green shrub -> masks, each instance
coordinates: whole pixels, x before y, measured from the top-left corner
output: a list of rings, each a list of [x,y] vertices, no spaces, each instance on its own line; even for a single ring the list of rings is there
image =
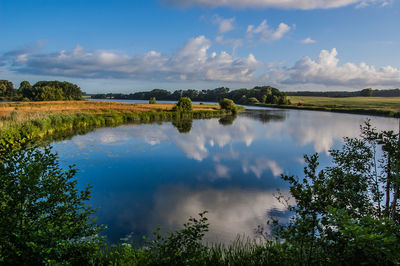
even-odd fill
[[[156,104],[157,102],[156,103],[156,99],[157,98],[153,97],[149,99],[149,104]]]
[[[76,170],[70,167],[66,172],[60,168],[58,156],[51,152],[50,148],[42,149],[16,150],[0,158],[0,264],[9,265],[39,265],[65,263],[71,260],[79,261],[84,264],[88,264],[92,255],[98,248],[102,240],[96,236],[101,228],[96,225],[92,215],[95,211],[84,204],[90,197],[89,187],[82,191],[77,191],[77,181],[74,177]]]
[[[178,102],[174,107],[173,110],[179,112],[191,112],[192,110],[192,103],[190,98],[188,97],[181,97]]]
[[[232,112],[232,114],[236,114],[238,112],[238,108],[232,100],[225,98],[221,100],[220,100],[219,104],[221,109],[226,110]]]

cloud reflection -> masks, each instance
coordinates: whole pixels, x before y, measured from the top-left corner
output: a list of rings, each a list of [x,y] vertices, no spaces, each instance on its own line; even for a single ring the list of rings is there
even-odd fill
[[[212,242],[221,241],[226,243],[235,239],[239,235],[253,236],[255,228],[259,225],[265,225],[270,212],[285,211],[285,207],[275,198],[274,191],[269,191],[245,190],[234,188],[221,190],[210,188],[196,190],[181,186],[165,187],[161,189],[155,195],[154,207],[148,228],[150,230],[159,225],[169,229],[175,229],[181,227],[187,220],[191,216],[196,216],[200,211],[208,210],[207,216],[210,223],[210,231],[206,236],[206,240]],[[289,192],[283,191],[284,195]]]

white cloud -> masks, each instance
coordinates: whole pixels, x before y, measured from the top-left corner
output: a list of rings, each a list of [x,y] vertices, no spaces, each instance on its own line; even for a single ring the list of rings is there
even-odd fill
[[[245,174],[246,174],[250,171],[254,173],[254,174],[257,178],[261,178],[265,170],[269,169],[275,177],[280,176],[283,172],[282,168],[280,168],[276,161],[268,159],[269,158],[257,158],[250,162],[247,160],[243,160],[242,165],[242,169]]]
[[[182,48],[172,55],[163,54],[152,50],[144,54],[130,55],[110,50],[101,50],[89,51],[78,45],[75,49],[69,51],[63,50],[59,52],[41,52],[37,49],[23,49],[7,52],[0,56],[0,64],[2,68],[19,74],[36,76],[80,78],[95,79],[115,79],[145,82],[161,82],[170,81],[191,83],[196,82],[209,82],[216,81],[255,84],[266,83],[284,89],[302,86],[310,90],[323,88],[358,89],[369,87],[387,88],[400,87],[400,69],[388,65],[378,68],[363,62],[359,64],[348,62],[343,64],[339,63],[338,53],[336,49],[322,50],[317,58],[304,57],[300,59],[291,67],[274,62],[259,62],[252,53],[245,57],[235,57],[235,49],[243,44],[241,40],[225,39],[221,36],[216,38],[216,42],[224,44],[231,44],[233,49],[232,54],[224,51],[218,52],[210,51],[211,41],[202,35],[188,40]],[[248,38],[253,38],[258,35],[259,40],[270,41],[282,38],[290,27],[283,23],[274,31],[269,28],[265,20],[256,27],[252,24],[248,28]]]
[[[200,36],[188,40],[182,48],[173,55],[168,55],[153,51],[132,56],[113,51],[105,50],[88,51],[79,45],[71,51],[62,51],[53,53],[35,52],[24,51],[4,54],[1,59],[11,65],[12,70],[25,74],[47,75],[80,78],[127,78],[145,80],[181,80],[241,82],[248,82],[253,80],[254,73],[262,64],[255,59],[254,55],[250,54],[246,57],[237,58],[223,51],[219,53],[208,53],[211,43],[206,37]]]
[[[260,25],[256,27],[253,25],[249,25],[247,29],[247,38],[251,38],[255,35],[257,35],[259,40],[267,42],[275,41],[280,39],[284,37],[285,34],[289,32],[291,28],[286,24],[281,22],[276,30],[270,28],[266,20],[263,20],[260,24]]]
[[[286,210],[285,206],[276,199],[274,190],[270,191],[252,190],[243,190],[235,188],[228,188],[223,190],[213,189],[202,189],[194,190],[184,186],[162,187],[154,197],[154,208],[149,212],[152,214],[151,219],[146,220],[149,230],[161,224],[163,228],[174,229],[178,228],[191,216],[196,217],[198,213],[204,210],[208,210],[207,217],[211,225],[210,230],[205,236],[205,240],[211,242],[221,242],[228,243],[233,240],[239,235],[247,237],[253,237],[255,228],[259,225],[263,225],[268,229],[266,222],[270,218],[270,214],[279,212],[283,214]],[[283,189],[282,194],[286,197],[290,196],[289,191]],[[282,219],[288,219],[284,215]]]
[[[164,4],[169,5],[180,7],[186,7],[195,5],[211,7],[212,8],[222,7],[237,8],[269,8],[292,9],[308,10],[313,9],[322,9],[337,8],[351,5],[355,5],[358,7],[365,7],[373,4],[383,6],[390,4],[391,0],[161,0]]]
[[[311,44],[317,42],[309,37],[306,38],[306,39],[299,41],[303,44]]]
[[[235,18],[222,18],[217,15],[215,15],[214,17],[214,21],[217,25],[218,23],[218,32],[219,34],[223,34],[233,30],[234,28],[234,27],[233,23],[235,22]]]
[[[276,69],[271,71],[267,78],[272,79],[281,84],[318,84],[328,86],[343,86],[351,88],[360,88],[368,86],[393,86],[398,87],[400,84],[400,70],[391,66],[387,66],[377,69],[373,66],[367,64],[363,62],[358,65],[351,63],[346,63],[342,65],[339,65],[338,52],[334,47],[331,51],[325,50],[321,51],[318,58],[315,61],[308,57],[304,57],[295,63],[293,67]]]

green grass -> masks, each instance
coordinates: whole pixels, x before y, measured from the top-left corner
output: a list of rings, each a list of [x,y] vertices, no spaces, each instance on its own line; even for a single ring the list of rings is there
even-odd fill
[[[229,113],[223,110],[200,110],[184,113],[169,111],[160,111],[116,113],[71,113],[67,114],[61,113],[49,114],[45,116],[30,120],[23,119],[19,119],[17,111],[3,119],[0,134],[0,150],[8,149],[43,138],[49,135],[56,134],[62,132],[75,131],[80,129],[119,125],[125,123],[145,123],[157,121],[174,121],[184,119],[196,119],[220,117]]]
[[[280,108],[299,109],[323,111],[338,112],[346,113],[363,114],[392,117],[400,117],[400,97],[346,97],[342,98],[330,97],[321,97],[299,96],[290,96],[291,105],[271,105],[261,104],[258,106],[276,107]]]

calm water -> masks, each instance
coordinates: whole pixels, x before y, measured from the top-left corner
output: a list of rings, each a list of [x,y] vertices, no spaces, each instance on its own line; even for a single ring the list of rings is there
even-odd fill
[[[114,128],[102,128],[84,135],[78,135],[69,140],[53,143],[54,148],[59,154],[64,166],[74,164],[80,170],[77,176],[81,187],[93,185],[91,205],[100,208],[97,214],[99,223],[109,225],[105,233],[112,243],[128,236],[135,241],[144,235],[148,236],[158,225],[167,230],[179,228],[189,217],[207,209],[211,225],[207,240],[227,242],[235,238],[237,234],[253,236],[253,230],[259,225],[264,224],[270,215],[285,217],[284,208],[274,197],[278,188],[283,193],[287,193],[288,185],[279,179],[281,174],[301,175],[304,165],[303,154],[320,153],[321,164],[326,165],[329,161],[329,149],[341,147],[342,137],[347,136],[353,137],[359,135],[359,126],[367,116],[291,110],[265,110],[248,111],[240,115],[233,121],[216,119],[187,121],[178,125],[167,122],[158,124],[126,125]],[[398,130],[398,119],[373,117],[373,124],[380,129],[389,129]]]

